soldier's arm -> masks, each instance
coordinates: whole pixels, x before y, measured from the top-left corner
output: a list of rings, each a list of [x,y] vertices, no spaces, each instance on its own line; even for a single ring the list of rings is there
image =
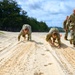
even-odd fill
[[[46,39],[46,40],[48,43],[51,39],[51,35],[49,34],[47,34]]]
[[[67,22],[67,23],[66,27],[67,25],[67,29],[69,29],[72,18],[72,16],[71,14]]]
[[[51,45],[55,45],[52,43],[51,36],[52,38],[51,34],[47,34],[46,39],[46,41]]]
[[[66,19],[63,23],[63,27],[65,30],[66,26]]]
[[[20,38],[22,34],[20,33],[18,36],[18,41],[20,41]]]
[[[59,34],[57,38],[58,43],[58,47],[62,46],[61,45],[60,36]]]
[[[68,30],[71,22],[70,17],[68,21],[67,22],[66,27]]]

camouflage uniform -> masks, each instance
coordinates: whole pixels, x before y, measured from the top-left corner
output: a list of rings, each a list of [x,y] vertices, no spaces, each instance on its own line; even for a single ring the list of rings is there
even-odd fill
[[[26,35],[28,35],[28,39],[26,40],[31,40],[31,34],[32,30],[31,32],[31,26],[27,24],[24,24],[21,30],[19,36],[18,34],[18,39],[19,41],[21,36],[25,38],[23,39],[26,39]],[[29,30],[27,34],[25,34],[23,30],[27,28]]]
[[[70,24],[68,26],[70,30],[71,36],[71,38],[70,43],[74,45],[75,45],[75,14],[74,14],[70,15],[70,16],[68,24]]]
[[[67,41],[68,32],[69,28],[67,28],[67,21],[69,20],[65,20],[63,23],[63,27],[65,30],[65,37],[64,37]]]
[[[57,40],[59,45],[61,45],[60,39],[60,35],[58,29],[56,28],[51,28],[49,32],[46,37],[46,41],[48,42],[52,40],[53,40],[54,43],[57,38]],[[57,37],[55,38],[52,37],[53,32],[57,32]]]

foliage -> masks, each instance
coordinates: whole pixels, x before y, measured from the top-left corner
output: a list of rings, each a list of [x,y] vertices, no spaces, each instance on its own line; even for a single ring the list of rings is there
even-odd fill
[[[40,21],[42,22],[37,21],[37,19],[30,17],[27,16],[27,12],[23,10],[22,9],[17,3],[17,2],[14,1],[16,0],[0,0],[0,30],[14,31],[20,31],[20,29],[21,29],[23,24],[30,24],[32,28],[33,31],[48,31],[48,27],[45,22],[44,22]]]

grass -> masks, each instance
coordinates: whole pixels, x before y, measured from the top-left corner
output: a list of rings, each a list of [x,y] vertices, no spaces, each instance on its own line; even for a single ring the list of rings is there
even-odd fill
[[[0,35],[3,34],[5,33],[0,31]]]

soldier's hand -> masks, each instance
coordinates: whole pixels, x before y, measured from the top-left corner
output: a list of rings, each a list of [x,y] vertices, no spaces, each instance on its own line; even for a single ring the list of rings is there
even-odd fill
[[[50,43],[51,46],[55,46],[54,43]]]
[[[62,46],[58,45],[58,49],[59,48]]]

